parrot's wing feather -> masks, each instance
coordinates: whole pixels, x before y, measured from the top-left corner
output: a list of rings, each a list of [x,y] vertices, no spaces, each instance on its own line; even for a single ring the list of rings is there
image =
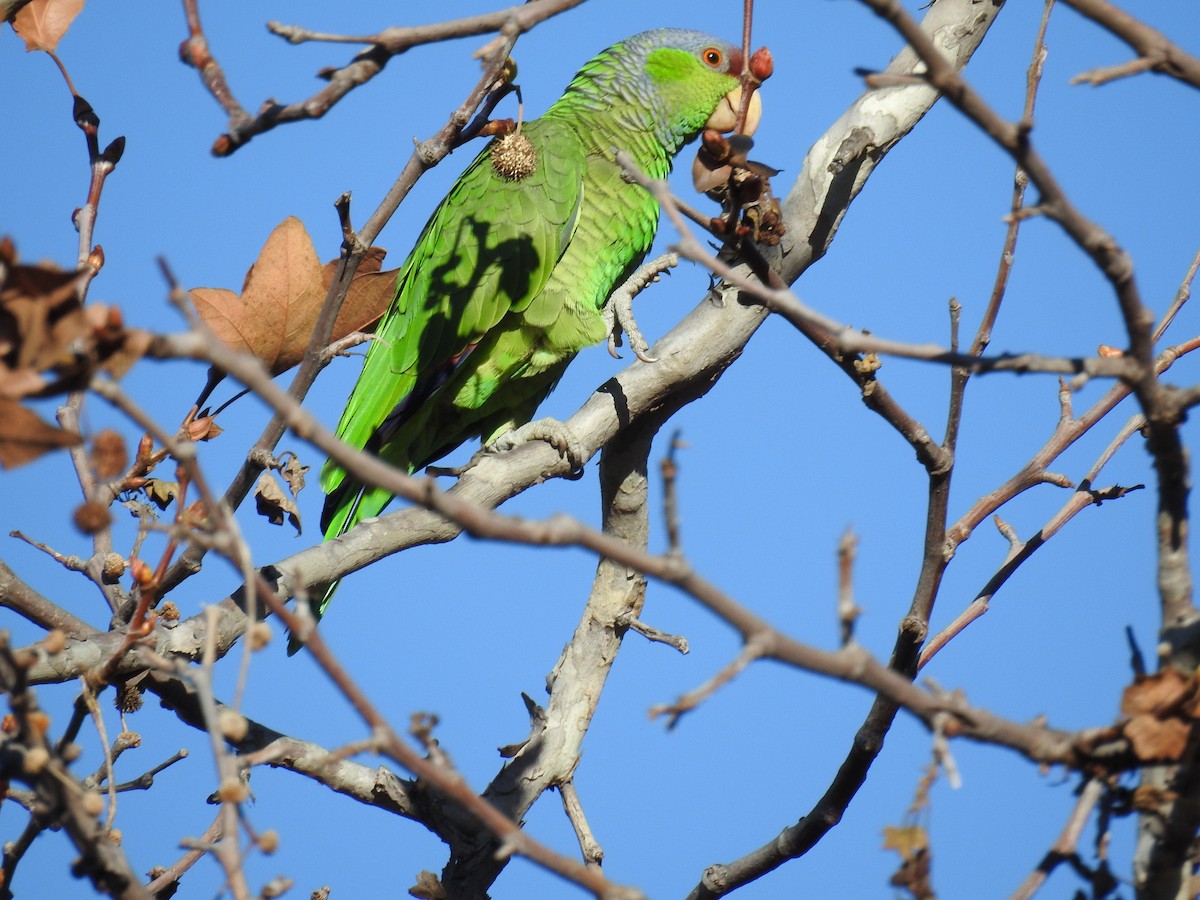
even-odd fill
[[[478,342],[511,311],[525,308],[542,288],[573,234],[581,200],[586,155],[574,131],[551,120],[528,123],[522,131],[537,155],[532,172],[517,180],[502,175],[491,159],[496,140],[473,161],[435,211],[398,276],[396,295],[368,350],[364,368],[338,425],[338,436],[353,446],[378,448],[415,408],[444,382]],[[345,471],[330,460],[322,474],[322,487],[331,494],[344,480]]]

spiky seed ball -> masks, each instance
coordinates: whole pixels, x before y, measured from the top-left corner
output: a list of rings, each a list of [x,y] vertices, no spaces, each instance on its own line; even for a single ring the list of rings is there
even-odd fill
[[[510,181],[518,181],[527,177],[536,170],[538,155],[530,140],[519,132],[514,132],[498,139],[492,151],[491,160],[494,169],[503,177]]]
[[[225,707],[218,715],[218,728],[226,739],[234,742],[238,742],[244,739],[248,731],[248,723],[245,717],[236,711]]]
[[[268,623],[264,622],[258,622],[250,628],[248,635],[250,649],[255,651],[259,650],[266,646],[272,640],[272,632]]]
[[[82,802],[83,809],[90,815],[98,817],[103,812],[104,806],[103,798],[99,793],[92,791],[88,791],[83,794]]]
[[[113,552],[109,552],[105,557],[102,572],[102,580],[107,584],[113,584],[117,582],[124,573],[126,568],[126,561],[119,553]]]
[[[216,793],[218,801],[223,802],[242,803],[248,798],[248,790],[244,784],[236,777],[230,777],[222,780]]]
[[[144,703],[143,696],[143,690],[138,686],[127,682],[120,687],[115,696],[114,703],[117,710],[122,713],[131,714],[141,709]]]

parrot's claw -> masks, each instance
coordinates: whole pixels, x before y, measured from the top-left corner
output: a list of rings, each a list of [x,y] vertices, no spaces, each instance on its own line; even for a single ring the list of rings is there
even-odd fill
[[[566,424],[553,418],[544,418],[531,422],[502,434],[486,448],[486,452],[504,452],[533,441],[543,441],[548,443],[569,461],[574,472],[582,471],[587,455],[582,442]]]
[[[659,359],[648,355],[649,345],[638,327],[632,311],[632,295],[622,291],[614,294],[603,308],[602,313],[608,332],[608,351],[613,358],[621,358],[616,348],[622,345],[622,331],[628,336],[629,345],[638,359],[646,363],[654,363]]]
[[[628,336],[629,344],[637,358],[644,363],[656,363],[658,358],[648,355],[649,345],[639,329],[632,311],[633,298],[643,290],[677,265],[679,260],[678,254],[671,252],[642,265],[631,275],[621,287],[614,291],[601,310],[608,333],[608,351],[615,358],[621,358],[616,349],[620,346],[622,331]]]

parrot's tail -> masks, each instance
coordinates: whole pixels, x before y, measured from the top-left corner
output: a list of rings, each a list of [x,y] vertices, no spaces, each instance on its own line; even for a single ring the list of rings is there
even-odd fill
[[[327,499],[323,515],[324,537],[326,541],[339,537],[363,520],[380,514],[394,496],[383,489],[365,487],[351,483],[346,480]],[[340,583],[339,579],[324,586],[317,585],[307,601],[313,619],[318,622],[325,613]],[[304,643],[296,634],[290,634],[287,652],[288,656],[294,655]]]

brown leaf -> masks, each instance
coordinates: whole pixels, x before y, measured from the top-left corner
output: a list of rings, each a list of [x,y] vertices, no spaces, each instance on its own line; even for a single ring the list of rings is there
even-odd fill
[[[883,831],[884,835],[883,849],[897,851],[904,860],[911,859],[918,852],[928,848],[928,836],[924,828],[918,825],[908,826],[885,826]]]
[[[246,277],[241,294],[218,288],[196,288],[188,292],[199,315],[222,340],[234,348],[247,350],[261,359],[274,375],[300,363],[336,268],[336,261],[322,267],[302,221],[290,216],[272,231]],[[387,291],[380,282],[389,278],[378,271],[385,251],[373,247],[356,275],[331,337],[335,340],[378,319],[390,301],[395,275],[391,275]]]
[[[73,20],[83,8],[84,0],[33,0],[16,14],[12,23],[14,30],[24,39],[27,52],[37,50],[54,51]]]
[[[161,510],[165,510],[178,493],[179,486],[177,482],[151,478],[146,480],[143,489],[147,497]]]
[[[379,247],[371,247],[359,265],[334,325],[331,341],[336,341],[355,331],[370,331],[387,310],[395,294],[398,269],[379,271],[387,251]],[[326,264],[323,270],[325,289],[332,283],[339,261],[335,260]]]
[[[149,332],[139,329],[126,329],[121,331],[119,337],[112,338],[100,347],[100,368],[110,374],[114,379],[118,379],[128,372],[135,362],[143,356],[149,348],[152,338]]]
[[[1137,678],[1133,684],[1126,687],[1122,696],[1121,711],[1125,716],[1133,717],[1143,714],[1149,714],[1161,717],[1168,715],[1174,710],[1195,690],[1195,682],[1175,669],[1167,668],[1159,672]]]
[[[1176,718],[1161,719],[1149,714],[1142,714],[1132,717],[1123,727],[1123,732],[1132,745],[1138,759],[1144,761],[1173,761],[1180,760],[1187,746],[1191,726]]]
[[[927,850],[921,848],[911,857],[905,859],[901,866],[889,879],[889,884],[894,887],[904,888],[913,895],[914,900],[934,900],[935,894],[930,883],[930,857]]]
[[[62,271],[49,264],[19,265],[9,240],[0,249],[0,395],[14,399],[32,395],[44,396],[82,387],[98,367],[118,378],[144,353],[150,342],[149,333],[125,328],[119,309],[101,304],[81,305],[75,290],[82,273]]]
[[[30,410],[12,399],[0,398],[0,467],[11,468],[27,463],[54,449],[79,445],[81,441],[79,436],[48,424]]]
[[[279,468],[280,473],[287,483],[292,496],[295,497],[305,486],[305,476],[310,467],[300,463],[298,457],[292,454],[286,463]]]
[[[39,373],[26,369],[13,371],[0,364],[0,398],[15,400],[40,393],[47,388],[49,381]]]
[[[44,370],[73,355],[68,349],[75,341],[87,335],[90,330],[84,311],[75,295],[75,285],[81,274],[62,271],[48,264],[32,265],[13,264],[5,268],[3,282],[0,286],[0,356],[11,369]]]
[[[260,476],[254,491],[255,500],[258,513],[266,517],[273,525],[282,525],[285,517],[296,530],[298,535],[302,531],[299,511],[292,499],[285,495],[282,489],[268,471],[264,471]]]

